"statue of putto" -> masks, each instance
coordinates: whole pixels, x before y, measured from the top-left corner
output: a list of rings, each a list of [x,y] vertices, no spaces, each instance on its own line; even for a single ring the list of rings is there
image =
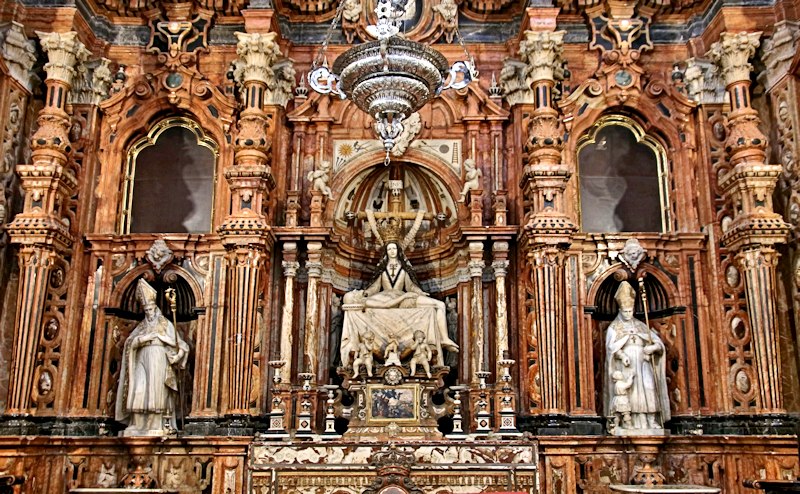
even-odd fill
[[[374,217],[368,211],[368,218],[378,242],[384,246],[384,254],[366,289],[352,290],[343,296],[344,321],[341,344],[341,359],[343,367],[351,366],[357,375],[360,367],[365,367],[371,377],[372,357],[364,355],[364,348],[372,346],[375,356],[382,357],[392,354],[399,355],[401,360],[412,359],[415,365],[409,366],[414,371],[417,365],[429,376],[429,361],[438,366],[444,366],[443,350],[457,352],[459,347],[448,335],[445,304],[422,290],[411,265],[403,252],[404,247],[412,240],[422,218],[421,213],[408,233],[403,239],[401,221],[395,218],[385,218],[379,226]],[[392,361],[384,365],[397,365],[393,358]]]
[[[115,419],[128,425],[123,434],[127,436],[163,435],[176,430],[176,408],[178,397],[178,386],[177,369],[185,368],[190,348],[172,324],[161,312],[156,303],[157,292],[145,280],[139,279],[136,290],[137,298],[144,309],[145,317],[134,329],[125,341],[123,352],[115,409]]]
[[[606,368],[604,388],[605,415],[609,420],[609,427],[615,435],[633,435],[662,434],[665,422],[671,418],[665,370],[666,352],[665,346],[657,332],[633,317],[636,294],[635,290],[627,281],[623,281],[615,293],[615,299],[619,307],[618,314],[606,331]]]

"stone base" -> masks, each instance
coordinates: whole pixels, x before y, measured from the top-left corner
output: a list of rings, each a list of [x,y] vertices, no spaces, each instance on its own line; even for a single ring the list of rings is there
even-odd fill
[[[467,445],[443,441],[400,441],[389,446],[387,441],[368,441],[341,441],[322,444],[312,444],[256,442],[252,445],[248,464],[252,467],[252,492],[299,493],[332,494],[338,492],[360,492],[377,481],[383,468],[401,467],[408,472],[406,479],[424,492],[456,492],[463,494],[504,491],[525,492],[538,492],[538,451],[535,442],[483,441]]]
[[[613,435],[618,436],[632,437],[645,436],[665,436],[670,433],[664,429],[660,428],[654,429],[627,429],[617,428],[613,430]]]
[[[695,485],[670,485],[648,486],[634,485],[612,484],[608,486],[612,492],[631,493],[670,494],[715,494],[720,492],[720,488]]]

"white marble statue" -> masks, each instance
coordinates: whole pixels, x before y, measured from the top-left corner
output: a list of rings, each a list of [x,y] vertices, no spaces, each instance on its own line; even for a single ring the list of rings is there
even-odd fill
[[[622,281],[615,295],[619,310],[617,317],[609,326],[606,333],[606,368],[604,398],[605,406],[605,416],[609,418],[615,435],[663,434],[663,425],[670,417],[670,412],[665,370],[665,346],[658,334],[633,316],[636,292],[628,282]]]
[[[148,435],[162,435],[176,429],[176,405],[178,397],[178,382],[176,370],[185,367],[189,350],[188,346],[156,305],[156,292],[145,280],[139,279],[137,287],[137,297],[145,312],[145,319],[136,326],[127,339],[124,345],[116,402],[115,416],[117,420],[128,425],[123,434],[127,436]]]
[[[318,191],[328,198],[331,198],[331,190],[328,184],[330,177],[330,162],[326,161],[322,161],[320,164],[320,169],[309,171],[307,178],[312,184],[312,190]]]
[[[348,368],[352,355],[360,356],[359,343],[367,332],[372,333],[378,352],[395,340],[399,345],[401,355],[414,349],[414,331],[422,332],[434,355],[435,365],[443,366],[443,349],[453,352],[458,352],[458,345],[448,337],[445,303],[430,297],[419,286],[412,267],[404,255],[397,240],[386,243],[385,253],[367,289],[348,292],[343,297],[344,320],[341,347],[342,365]]]
[[[482,176],[482,171],[476,166],[475,160],[469,158],[464,161],[465,175],[465,182],[462,189],[459,200],[461,203],[465,202],[467,194],[471,191],[480,187],[480,180]]]
[[[414,375],[416,372],[416,366],[421,365],[425,372],[427,377],[430,378],[431,376],[429,363],[432,358],[432,354],[429,346],[426,341],[425,333],[420,330],[414,331],[414,344],[413,348],[414,352],[410,362],[410,375]]]

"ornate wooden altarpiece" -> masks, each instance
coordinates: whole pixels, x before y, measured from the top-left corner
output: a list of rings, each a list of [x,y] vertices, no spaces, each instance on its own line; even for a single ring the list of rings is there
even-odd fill
[[[9,2],[4,6],[0,94],[4,130],[0,206],[1,365],[0,478],[14,492],[140,492],[281,493],[610,492],[609,484],[696,484],[745,493],[744,479],[794,479],[797,475],[797,332],[800,310],[797,239],[800,210],[798,171],[798,4],[789,0],[733,6],[727,2],[409,0],[405,37],[432,45],[451,60],[472,52],[482,76],[476,84],[435,99],[408,120],[387,167],[371,122],[352,102],[310,92],[304,78],[334,16],[342,15],[327,53],[331,61],[349,45],[367,40],[373,0],[317,1],[277,0],[168,2],[99,0],[54,7],[45,2]],[[388,362],[382,351],[375,353],[374,375],[341,364],[343,297],[364,287],[381,256],[373,221],[391,221],[410,234],[405,252],[423,290],[446,305],[448,333],[460,348],[426,373]],[[184,415],[178,433],[161,437],[121,437],[114,415],[124,342],[143,314],[133,287],[142,277],[154,287],[166,316],[165,288],[177,290],[174,322],[190,348],[189,366],[181,376]],[[612,436],[603,413],[604,333],[618,309],[613,294],[623,280],[647,291],[634,310],[665,342],[671,419],[663,436]],[[662,215],[653,231],[585,232],[581,210],[581,149],[606,145],[597,135],[616,125],[650,150],[659,164],[652,196]],[[139,233],[130,227],[132,196],[153,190],[136,170],[140,150],[157,144],[164,130],[179,127],[214,156],[208,230]],[[174,216],[170,201],[184,190],[170,185],[150,199],[154,215]],[[477,164],[479,180],[469,184],[467,159]]]

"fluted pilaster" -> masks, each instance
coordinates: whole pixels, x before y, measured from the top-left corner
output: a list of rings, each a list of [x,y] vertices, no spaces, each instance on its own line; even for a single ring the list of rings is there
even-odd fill
[[[541,393],[541,408],[544,413],[566,413],[565,386],[565,364],[564,360],[566,329],[564,282],[565,255],[559,248],[545,247],[529,253],[529,260],[532,264],[533,287],[536,294],[535,304],[536,324],[540,353],[540,363],[539,374]]]
[[[775,272],[779,255],[775,250],[762,248],[742,251],[736,256],[736,260],[744,276],[745,282],[745,291],[752,332],[752,336],[759,384],[758,389],[759,405],[763,412],[783,412],[783,400],[781,390],[781,366],[777,338],[775,298],[776,289]]]

